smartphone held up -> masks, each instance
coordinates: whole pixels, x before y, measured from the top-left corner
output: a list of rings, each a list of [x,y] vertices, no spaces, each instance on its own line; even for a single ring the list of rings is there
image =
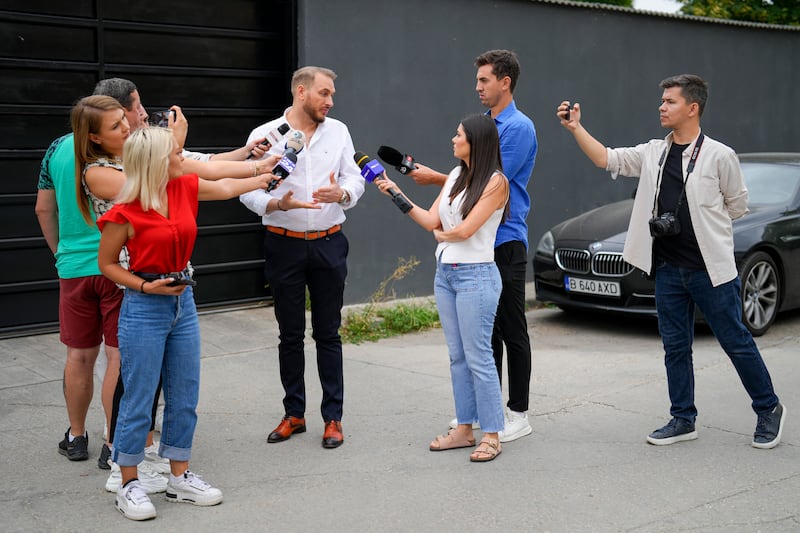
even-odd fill
[[[167,109],[165,110],[152,112],[149,116],[149,121],[151,125],[155,126],[164,127],[168,127],[169,119],[169,115],[172,114],[173,118],[173,122],[176,118],[176,112],[172,109]]]

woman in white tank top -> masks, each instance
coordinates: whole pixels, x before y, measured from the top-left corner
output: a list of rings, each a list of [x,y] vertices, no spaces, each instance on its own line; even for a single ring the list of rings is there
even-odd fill
[[[435,282],[435,297],[449,352],[451,375],[458,425],[446,435],[439,435],[429,444],[430,451],[437,451],[475,446],[472,424],[478,421],[484,434],[479,445],[469,457],[472,462],[492,461],[501,451],[498,435],[504,425],[502,396],[491,345],[491,337],[501,286],[500,276],[494,261],[494,242],[497,229],[502,219],[507,215],[508,183],[502,172],[498,134],[494,121],[486,115],[470,115],[461,122],[452,140],[454,156],[462,162],[453,169],[433,205],[427,210],[414,204],[408,215],[423,228],[432,232],[438,244],[436,249],[437,267]],[[387,195],[389,189],[399,190],[394,182],[385,177],[376,184]]]

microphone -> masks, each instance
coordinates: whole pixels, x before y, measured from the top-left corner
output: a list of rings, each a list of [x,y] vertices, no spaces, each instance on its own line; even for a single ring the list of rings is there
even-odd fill
[[[369,160],[369,156],[363,152],[356,152],[354,155],[354,160],[361,170],[361,175],[367,182],[371,183],[377,180],[383,179],[383,175],[385,170],[381,164],[375,159]],[[408,213],[413,207],[403,195],[398,192],[393,188],[387,189],[392,198],[393,203],[404,213]]]
[[[296,153],[286,152],[276,166],[273,168],[272,173],[277,177],[271,181],[266,188],[266,192],[270,192],[276,188],[281,182],[284,179],[295,169],[297,160]]]
[[[304,147],[305,137],[302,131],[294,130],[288,135],[288,139],[285,145],[285,150],[284,155],[291,153],[296,155],[300,153]]]
[[[297,154],[304,148],[304,134],[299,131],[293,131],[290,137],[286,144],[286,148],[281,159],[272,171],[277,178],[272,180],[265,191],[269,192],[274,190],[283,179],[284,179],[295,169],[297,161]]]
[[[267,132],[265,144],[262,144],[262,146],[266,146],[265,150],[269,150],[272,146],[276,146],[284,137],[289,130],[290,130],[290,126],[285,122],[277,127]],[[248,160],[253,158],[252,152],[246,159]]]
[[[395,167],[401,174],[405,175],[417,168],[414,159],[411,155],[404,154],[392,147],[386,146],[380,146],[378,150],[378,156],[386,163]]]

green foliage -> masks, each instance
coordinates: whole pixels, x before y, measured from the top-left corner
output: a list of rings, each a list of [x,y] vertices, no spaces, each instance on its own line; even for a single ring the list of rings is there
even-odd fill
[[[800,2],[796,0],[677,0],[684,5],[680,12],[689,15],[762,23],[785,25],[800,25]]]
[[[412,303],[402,303],[392,307],[383,308],[378,310],[378,316],[382,318],[386,330],[398,334],[406,333],[428,329],[439,326],[439,318],[437,309],[433,301],[428,301],[422,304]]]
[[[368,340],[373,341],[384,338],[405,333],[439,327],[438,314],[434,303],[430,301],[419,303],[402,303],[392,306],[379,305],[395,295],[390,289],[392,283],[405,277],[420,263],[415,257],[406,260],[402,258],[398,259],[398,265],[394,272],[380,283],[367,305],[356,311],[349,311],[344,318],[340,330],[340,334],[343,342],[357,344]]]
[[[782,25],[800,25],[800,0],[676,0],[683,5],[680,10],[682,14],[713,18]],[[633,0],[579,0],[589,3],[606,4],[627,7],[633,7]]]
[[[438,318],[438,312],[432,300],[421,303],[404,303],[391,306],[366,308],[359,311],[351,311],[347,313],[340,330],[341,340],[345,343],[359,344],[366,341],[376,341],[380,339],[411,332],[422,331],[440,326]]]

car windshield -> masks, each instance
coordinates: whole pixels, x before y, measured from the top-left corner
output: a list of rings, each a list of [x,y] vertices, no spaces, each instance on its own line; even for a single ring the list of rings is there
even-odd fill
[[[779,205],[788,203],[797,193],[800,182],[800,166],[787,164],[759,163],[749,163],[743,162],[741,165],[745,178],[746,185],[749,191],[749,203],[763,205]]]

